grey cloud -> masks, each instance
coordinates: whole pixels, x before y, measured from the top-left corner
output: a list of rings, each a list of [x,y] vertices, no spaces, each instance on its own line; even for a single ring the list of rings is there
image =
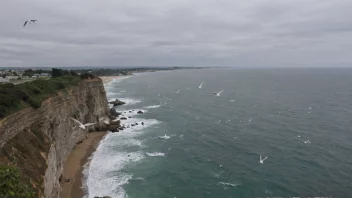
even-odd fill
[[[349,21],[352,16],[352,2],[348,0],[249,0],[245,1],[233,0],[152,0],[147,1],[137,0],[130,1],[114,0],[97,1],[93,0],[50,0],[19,0],[1,2],[0,15],[0,66],[156,66],[222,66],[245,67],[255,66],[290,67],[347,66],[351,65],[352,40],[351,35],[352,27]],[[22,28],[23,21],[34,18],[39,22]]]

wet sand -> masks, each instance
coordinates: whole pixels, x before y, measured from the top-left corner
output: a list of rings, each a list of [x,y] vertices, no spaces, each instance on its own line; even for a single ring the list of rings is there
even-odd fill
[[[106,132],[92,132],[94,133],[89,133],[88,138],[84,140],[81,144],[77,144],[75,148],[71,152],[68,157],[64,165],[64,169],[63,174],[64,178],[72,180],[63,184],[62,185],[61,197],[70,198],[82,198],[84,195],[83,189],[81,189],[82,185],[83,171],[83,167],[86,163],[91,155],[96,149],[99,144],[100,140],[105,136]]]

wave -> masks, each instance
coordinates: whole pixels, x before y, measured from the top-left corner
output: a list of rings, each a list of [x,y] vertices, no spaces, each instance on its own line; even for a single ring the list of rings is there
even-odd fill
[[[224,182],[220,182],[218,183],[224,186],[230,186],[235,187],[239,185],[240,184],[235,184]]]
[[[125,105],[129,105],[136,104],[142,102],[141,100],[132,98],[124,98],[120,97],[118,98],[121,102],[122,101],[126,103]]]
[[[133,178],[129,180],[140,180],[138,181],[142,180],[146,180],[142,177],[135,177],[137,178]]]
[[[124,172],[124,169],[134,163],[137,163],[141,160],[146,157],[143,151],[135,151],[144,147],[143,141],[136,138],[145,132],[145,128],[161,123],[160,121],[153,119],[132,118],[121,122],[124,124],[129,123],[144,122],[144,125],[141,124],[131,128],[127,128],[119,133],[109,133],[100,143],[97,149],[91,157],[90,163],[87,163],[84,168],[84,179],[82,180],[87,193],[86,198],[92,198],[96,196],[127,197],[128,196],[122,186],[127,183],[133,178],[131,174]],[[132,150],[136,152],[128,152],[125,150]],[[160,153],[155,153],[156,155],[160,155]]]
[[[167,136],[166,134],[163,136],[158,136],[159,139],[170,139],[170,136]]]
[[[151,106],[143,107],[145,108],[150,109],[157,108],[158,108],[162,105],[152,105]]]
[[[154,157],[161,156],[165,156],[165,153],[158,152],[148,153],[147,151],[146,155],[149,156]]]

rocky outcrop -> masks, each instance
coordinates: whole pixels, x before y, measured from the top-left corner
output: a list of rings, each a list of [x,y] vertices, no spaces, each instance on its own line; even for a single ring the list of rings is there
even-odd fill
[[[117,99],[114,101],[112,101],[109,103],[114,105],[112,106],[117,106],[125,104],[126,103]]]
[[[118,113],[114,107],[112,107],[109,112],[111,114],[109,115],[115,116],[116,116],[116,117],[120,115],[120,113]]]
[[[43,102],[40,108],[36,109],[29,107],[16,112],[0,120],[0,162],[16,164],[21,170],[23,175],[38,191],[39,197],[52,198],[59,198],[61,185],[59,181],[63,171],[63,165],[70,152],[78,142],[85,138],[89,131],[78,128],[76,124],[69,118],[72,117],[84,123],[93,122],[98,123],[90,128],[91,131],[107,128],[103,123],[99,122],[99,118],[109,114],[109,110],[108,103],[102,81],[98,78],[81,81],[78,85],[67,88]]]

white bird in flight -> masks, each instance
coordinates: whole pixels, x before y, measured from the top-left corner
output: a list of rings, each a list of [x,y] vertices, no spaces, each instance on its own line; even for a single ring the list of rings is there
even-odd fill
[[[221,90],[221,91],[217,93],[218,92],[215,92],[213,93],[217,95],[215,96],[220,96],[220,94],[225,90]]]
[[[200,89],[201,89],[203,84],[205,83],[203,82],[197,87]]]
[[[310,141],[310,140],[308,140],[303,142],[306,144],[312,143]]]
[[[71,119],[75,122],[80,125],[79,128],[86,129],[86,127],[91,126],[96,124],[94,123],[89,123],[83,124],[79,121],[71,117]]]
[[[261,155],[260,154],[260,163],[263,164],[264,163],[264,159],[265,160],[269,157],[265,157],[263,160]]]
[[[28,24],[26,23],[32,24],[30,23],[34,23],[38,20],[29,20],[25,21],[23,27],[24,27]]]
[[[235,102],[235,100],[230,100],[230,102]]]

